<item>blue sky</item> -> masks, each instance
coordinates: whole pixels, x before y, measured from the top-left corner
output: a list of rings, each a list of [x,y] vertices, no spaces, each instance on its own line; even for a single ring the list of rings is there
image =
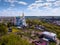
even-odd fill
[[[18,16],[22,15],[23,11],[25,14],[25,16],[60,16],[60,0],[0,0],[0,16]]]

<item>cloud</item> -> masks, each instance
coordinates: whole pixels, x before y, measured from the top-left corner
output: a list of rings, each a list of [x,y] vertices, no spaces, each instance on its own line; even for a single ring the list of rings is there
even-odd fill
[[[18,2],[18,4],[27,5],[27,3],[22,1]]]
[[[9,6],[13,7],[16,5],[12,4]]]
[[[18,1],[16,0],[5,0],[5,2],[13,3]]]
[[[30,11],[29,10],[26,12],[26,16],[60,16],[60,8],[52,9],[51,7],[50,9],[47,10],[40,10],[40,9],[30,10]],[[29,11],[29,12],[28,12]]]
[[[59,6],[60,8],[60,0],[56,1],[54,4],[55,6]]]
[[[28,6],[27,10],[28,10],[26,14],[26,15],[37,16],[60,16],[60,0],[45,0],[47,1],[42,0],[38,0]],[[52,4],[52,2],[53,2],[53,3]],[[28,13],[28,11],[29,11],[29,12]]]
[[[36,1],[35,2],[35,3],[44,2],[43,0],[38,0]]]
[[[53,5],[50,3],[33,3],[32,5],[31,3],[28,7],[28,9],[31,9],[29,10],[39,8],[44,8],[51,7]]]
[[[41,9],[29,10],[25,11],[25,16],[60,16],[60,8],[52,9],[51,8],[48,10],[39,10]],[[14,10],[11,8],[7,8],[9,9],[6,9],[2,11],[0,11],[0,16],[21,16],[21,14],[22,12],[14,9]]]
[[[57,0],[55,0],[47,0],[47,2],[53,2]]]
[[[9,2],[11,7],[14,7],[16,5],[14,3],[19,1],[15,0],[4,0],[5,2]]]
[[[28,6],[28,9],[33,10],[31,9],[42,8],[40,9],[44,8],[49,9],[49,8],[53,8],[54,9],[56,7],[60,7],[60,0],[45,0],[47,1],[42,0],[38,0]],[[53,2],[53,3],[52,4],[52,2]]]
[[[27,3],[22,1],[14,0],[5,0],[5,2],[9,2],[11,7],[14,7],[15,5],[15,3],[23,5],[27,5]]]
[[[41,7],[42,7],[46,4],[42,3],[44,1],[40,0],[36,0],[38,1],[34,1],[36,2],[31,4],[28,6],[28,9],[35,9]]]
[[[0,16],[20,16],[21,15],[21,11],[14,10],[10,8],[6,9],[2,11],[0,11]]]

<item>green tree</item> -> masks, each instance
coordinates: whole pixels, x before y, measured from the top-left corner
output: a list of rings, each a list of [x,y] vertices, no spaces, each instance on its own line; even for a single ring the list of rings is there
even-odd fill
[[[26,39],[22,39],[20,36],[13,34],[9,34],[11,35],[7,35],[3,36],[0,42],[0,45],[30,45],[30,44]]]
[[[8,22],[7,24],[7,28],[8,27],[14,26],[14,23]]]
[[[3,24],[0,24],[0,36],[5,35],[7,32],[7,26]]]

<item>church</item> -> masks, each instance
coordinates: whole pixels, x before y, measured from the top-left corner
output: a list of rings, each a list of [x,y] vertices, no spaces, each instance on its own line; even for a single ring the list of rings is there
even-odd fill
[[[14,22],[17,27],[27,26],[25,18],[24,13],[22,13],[22,16],[19,16],[15,17],[15,22]]]

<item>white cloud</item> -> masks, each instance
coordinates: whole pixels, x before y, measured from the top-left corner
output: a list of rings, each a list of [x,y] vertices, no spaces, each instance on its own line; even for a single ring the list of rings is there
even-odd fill
[[[9,2],[11,7],[14,7],[16,5],[14,3],[19,1],[15,0],[5,0],[5,2]]]
[[[28,9],[33,9],[38,7],[39,5],[34,3],[30,5],[29,4]]]
[[[34,2],[36,3],[43,2],[43,0],[38,0],[36,1]]]
[[[42,3],[42,0],[38,0],[28,6],[28,9],[26,10],[30,11],[26,13],[27,17],[28,15],[35,16],[60,16],[60,8],[56,7],[55,9],[55,6],[60,6],[60,0],[56,0],[58,1],[55,0],[47,0],[47,2]],[[53,1],[55,2],[53,3],[52,4]],[[53,4],[54,4],[54,5],[53,6]]]
[[[12,4],[9,6],[13,7],[16,5]]]
[[[23,5],[27,5],[27,3],[22,1],[18,2],[18,3]]]
[[[60,6],[60,0],[58,1],[57,1],[53,4],[56,6]]]
[[[45,0],[48,2],[44,2],[44,0],[36,0],[36,1],[28,6],[29,11],[30,10],[38,8],[46,8],[47,9],[52,8],[56,6],[59,6],[60,8],[60,0]],[[53,2],[53,3],[52,4],[52,2]]]
[[[60,8],[55,8],[57,9],[52,10],[53,15],[60,16]]]
[[[53,3],[44,3],[44,5],[42,6],[46,7],[51,8],[52,4]]]
[[[41,9],[29,10],[25,11],[25,16],[60,16],[60,8],[52,9],[51,8],[48,10],[39,10]],[[0,16],[21,16],[21,11],[13,10],[10,8],[7,9],[2,11],[0,11]]]
[[[47,10],[44,10],[37,9],[33,10],[31,10],[28,12],[27,10],[26,15],[27,16],[60,16],[60,8],[53,9],[51,8]]]
[[[10,8],[9,8],[7,9],[6,9],[2,11],[0,11],[0,16],[20,16],[21,14],[20,15],[21,11],[14,10]]]
[[[32,10],[30,9],[36,9],[41,7],[42,8],[47,8],[52,6],[52,3],[47,3],[49,2],[45,3],[40,3],[36,2],[31,4],[28,6],[28,9]]]
[[[37,2],[30,4],[28,7],[28,9],[36,9],[45,5],[41,3],[35,3]]]
[[[13,3],[18,1],[16,0],[5,0],[5,2]]]
[[[14,0],[5,0],[5,2],[9,2],[11,7],[14,7],[16,5],[14,3],[22,4],[23,5],[27,5],[27,3],[22,1]]]
[[[47,2],[52,2],[57,0],[47,0]]]

